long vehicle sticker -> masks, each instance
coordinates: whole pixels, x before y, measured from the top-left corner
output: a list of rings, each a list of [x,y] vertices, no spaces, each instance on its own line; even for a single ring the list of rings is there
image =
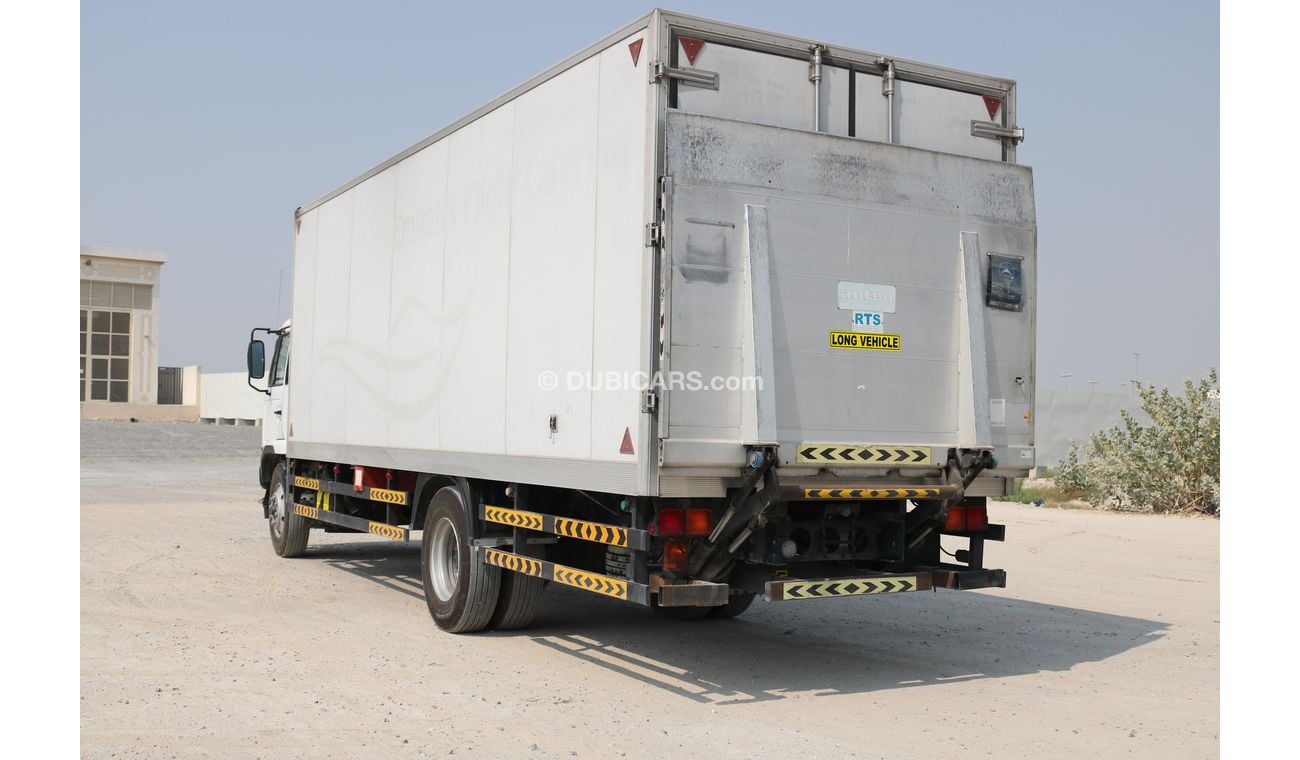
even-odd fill
[[[897,334],[873,333],[862,333],[838,331],[829,331],[829,348],[838,349],[872,350],[897,352],[901,350],[901,336]]]

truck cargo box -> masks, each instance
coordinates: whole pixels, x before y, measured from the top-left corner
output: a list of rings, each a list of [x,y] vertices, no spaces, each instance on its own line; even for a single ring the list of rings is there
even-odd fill
[[[1036,226],[1031,170],[1017,163],[1014,82],[657,10],[296,212],[292,306],[293,358],[286,429],[289,457],[630,495],[718,497],[737,480],[755,446],[776,448],[783,482],[851,480],[900,470],[920,480],[941,477],[951,452],[991,452],[994,462],[965,493],[999,494],[1033,465]]]

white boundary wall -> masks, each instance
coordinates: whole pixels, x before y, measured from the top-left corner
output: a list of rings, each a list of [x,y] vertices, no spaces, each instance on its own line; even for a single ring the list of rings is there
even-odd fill
[[[260,423],[264,415],[265,394],[258,392],[249,386],[246,372],[234,372],[232,373],[204,373],[199,376],[199,420],[252,420]]]

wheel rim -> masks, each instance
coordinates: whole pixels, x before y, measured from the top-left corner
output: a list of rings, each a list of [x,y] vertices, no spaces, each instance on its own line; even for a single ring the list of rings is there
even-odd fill
[[[282,534],[284,525],[287,518],[287,512],[285,508],[285,492],[282,485],[277,484],[272,492],[268,501],[269,517],[272,531],[278,536]]]
[[[431,543],[430,575],[435,596],[442,602],[450,601],[456,590],[459,574],[459,541],[455,527],[449,519],[443,517],[435,527]]]

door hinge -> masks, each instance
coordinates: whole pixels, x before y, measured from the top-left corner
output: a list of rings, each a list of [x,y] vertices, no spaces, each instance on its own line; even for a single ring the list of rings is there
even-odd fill
[[[686,69],[670,67],[661,62],[657,62],[653,65],[651,82],[656,83],[666,78],[675,79],[692,85],[715,90],[719,90],[719,76],[717,72],[695,69]]]
[[[655,413],[658,408],[658,392],[654,390],[643,390],[641,397],[641,413]]]
[[[661,245],[663,241],[663,225],[659,222],[647,224],[645,230],[645,247],[656,247]]]
[[[1019,127],[1007,127],[991,122],[971,120],[971,135],[973,136],[991,139],[1009,139],[1015,144],[1024,141],[1024,129]]]

